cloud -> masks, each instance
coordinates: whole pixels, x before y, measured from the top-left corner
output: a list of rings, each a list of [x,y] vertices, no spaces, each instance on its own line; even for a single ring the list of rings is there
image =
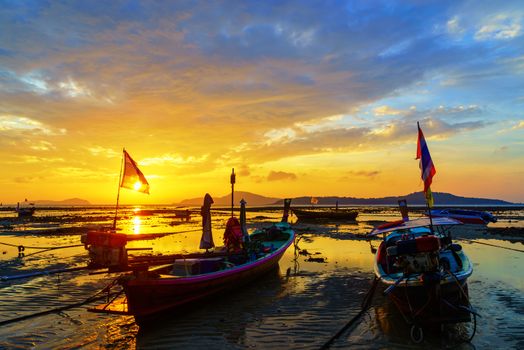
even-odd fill
[[[377,170],[370,171],[366,171],[362,170],[360,171],[351,171],[347,172],[350,176],[365,177],[371,178],[375,178],[377,176],[382,172]]]
[[[49,142],[41,140],[39,141],[33,142],[29,147],[30,149],[38,151],[45,151],[54,150],[57,148],[50,142]]]
[[[286,172],[280,171],[270,171],[270,172],[267,177],[267,181],[293,181],[297,179],[297,175],[293,173]]]
[[[519,121],[516,125],[515,124],[512,128],[513,130],[524,129],[524,120]]]
[[[403,113],[404,112],[385,105],[382,106],[376,107],[373,111],[375,116],[398,115]]]
[[[238,168],[237,174],[242,177],[248,177],[251,173],[250,167],[248,165],[244,164]]]
[[[456,36],[462,35],[465,31],[465,29],[461,27],[460,23],[460,19],[458,16],[454,16],[454,17],[447,21],[446,25],[447,29],[448,32],[453,35]]]
[[[87,149],[90,153],[92,155],[96,157],[103,156],[109,158],[113,158],[122,156],[121,152],[118,152],[112,149],[103,147],[101,146],[94,146],[92,147],[88,147]]]
[[[176,154],[168,154],[170,153],[159,156],[142,159],[138,161],[139,166],[140,165],[148,166],[153,165],[179,165],[177,166],[188,164],[202,163],[206,161],[209,155],[203,155],[199,157],[190,156],[188,157],[184,157],[180,155]]]
[[[398,3],[393,6],[378,6],[373,2],[361,1],[347,6],[338,2],[310,2],[306,6],[300,1],[238,3],[195,1],[191,2],[68,2],[7,2],[0,12],[0,100],[0,155],[5,159],[16,153],[34,157],[36,152],[48,152],[50,157],[61,158],[79,169],[95,159],[101,162],[120,156],[119,146],[140,151],[139,164],[202,173],[221,167],[238,169],[245,174],[252,173],[250,167],[280,159],[310,155],[388,149],[395,145],[413,141],[417,121],[421,121],[428,138],[445,138],[491,126],[501,103],[522,95],[518,42],[509,38],[519,36],[519,2],[487,3],[472,7],[469,2],[427,3]],[[88,159],[78,160],[79,152]]]
[[[41,122],[37,120],[25,117],[20,116],[8,115],[0,115],[0,133],[10,133],[11,135],[14,133],[26,133],[30,132],[32,134],[53,136],[56,135],[62,135],[66,133],[65,129],[60,129],[54,128]]]
[[[491,39],[504,40],[512,39],[522,34],[521,33],[522,25],[521,26],[522,17],[518,15],[514,16],[507,14],[498,14],[487,19],[487,20],[475,34],[475,40],[489,40]]]
[[[365,126],[356,127],[352,126],[353,120],[350,116],[324,124],[324,121],[319,121],[323,127],[314,127],[304,128],[302,123],[287,127],[280,131],[276,129],[272,130],[271,135],[279,135],[279,137],[272,138],[270,142],[262,141],[258,142],[244,143],[241,149],[233,148],[222,156],[226,159],[236,159],[237,161],[262,163],[290,157],[335,152],[358,152],[381,149],[388,149],[393,145],[413,142],[413,138],[416,133],[416,122],[420,122],[427,139],[446,139],[460,133],[481,129],[491,124],[483,119],[484,111],[479,107],[474,105],[468,106],[459,105],[450,107],[440,106],[433,109],[417,109],[412,106],[403,110],[399,110],[399,115],[388,121],[375,121],[373,127]]]

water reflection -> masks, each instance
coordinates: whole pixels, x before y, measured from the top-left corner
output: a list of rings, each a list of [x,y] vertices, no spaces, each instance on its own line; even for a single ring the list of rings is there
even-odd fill
[[[180,313],[175,313],[168,319],[154,325],[155,329],[140,331],[135,346],[142,348],[319,348],[360,310],[360,303],[371,285],[373,256],[368,242],[360,238],[377,222],[399,216],[387,211],[361,213],[356,223],[298,223],[293,226],[302,237],[298,242],[300,248],[290,247],[280,262],[280,270],[248,285]],[[469,287],[473,304],[480,313],[478,332],[472,343],[479,348],[518,348],[523,343],[524,277],[521,267],[524,262],[523,253],[462,241],[460,237],[484,241],[501,246],[522,248],[521,244],[496,239],[486,231],[456,232],[457,242],[462,244],[475,266]],[[0,241],[11,245],[0,248],[0,276],[45,269],[79,266],[87,262],[84,247],[47,251],[32,255],[36,251],[26,248],[24,258],[18,258],[17,246],[64,246],[78,244],[81,228],[112,224],[114,208],[61,209],[41,210],[31,223],[20,223],[8,213],[0,213],[0,225],[4,231]],[[0,328],[0,348],[26,347],[65,348],[85,347],[124,348],[134,347],[138,328],[131,317],[103,316],[86,312],[84,308],[77,308],[60,315],[54,314]],[[43,277],[0,285],[4,298],[0,302],[0,320],[48,309],[85,299],[102,288],[112,276],[94,275],[77,276],[61,274],[59,284],[56,277]],[[136,207],[123,208],[118,224],[122,232],[138,234],[164,232],[175,233],[155,240],[129,242],[129,247],[152,247],[153,253],[166,254],[197,250],[201,232],[200,216],[172,225],[174,208],[157,207],[136,211]],[[344,334],[332,348],[406,348],[412,346],[409,327],[391,303],[380,295],[382,291],[377,287],[372,307],[355,327]],[[429,334],[424,345],[432,348],[449,347],[468,332],[468,328],[455,327],[450,329],[451,339],[437,331]],[[281,219],[281,210],[248,211],[248,230],[265,226]],[[221,242],[225,224],[230,211],[213,211],[213,234],[216,243]],[[315,257],[325,258],[323,262],[307,261],[307,256],[299,254],[299,249],[306,250]],[[524,215],[520,212],[515,214],[521,222]]]
[[[375,296],[375,301],[373,309],[377,326],[385,338],[386,343],[407,346],[414,343],[411,337],[412,326],[403,316],[392,301],[388,298],[381,295],[379,287]],[[467,323],[447,324],[430,327],[423,327],[421,336],[423,340],[421,346],[425,346],[450,348],[460,345],[464,348],[475,348],[468,341],[475,331],[476,324],[473,322],[465,322]]]
[[[140,234],[142,221],[140,217],[139,216],[135,216],[133,219],[133,233],[136,234]]]

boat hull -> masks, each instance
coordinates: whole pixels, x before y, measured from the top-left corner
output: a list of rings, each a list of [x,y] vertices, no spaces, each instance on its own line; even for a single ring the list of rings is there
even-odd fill
[[[469,298],[467,280],[465,279],[457,283],[447,283],[430,286],[397,286],[389,295],[389,296],[400,312],[404,315],[415,315],[413,321],[422,325],[435,325],[451,323],[471,322],[471,313],[468,311],[469,307]]]
[[[334,211],[313,211],[305,210],[293,209],[293,213],[296,215],[299,220],[343,220],[354,221],[358,215],[358,211],[348,211],[344,210]]]
[[[421,243],[442,242],[438,237],[424,235],[411,239],[397,241],[393,244],[397,238],[402,237],[400,233],[393,232],[378,248],[374,260],[374,271],[376,276],[385,287],[384,294],[388,295],[404,317],[415,323],[427,325],[436,324],[470,322],[471,316],[467,280],[474,270],[467,256],[459,245],[451,244],[445,249],[438,249],[439,244],[431,249],[430,245],[425,246]],[[439,261],[439,265],[432,265],[431,257]],[[417,263],[419,270],[414,270]],[[409,249],[414,249],[414,251],[405,251]],[[413,230],[411,234],[417,234]]]
[[[431,210],[431,217],[449,217],[459,221],[465,224],[486,225],[491,222],[497,222],[497,218],[488,212],[477,211],[471,210],[449,209],[444,209],[440,210]],[[427,215],[429,213],[424,213]]]
[[[151,320],[188,305],[216,294],[237,288],[252,281],[276,268],[282,256],[294,240],[294,232],[290,231],[290,238],[274,251],[254,261],[249,262],[227,269],[208,273],[185,277],[162,275],[156,278],[150,278],[147,271],[138,272],[135,276],[123,281],[122,283],[127,299],[127,313],[132,314],[139,325],[145,325]]]

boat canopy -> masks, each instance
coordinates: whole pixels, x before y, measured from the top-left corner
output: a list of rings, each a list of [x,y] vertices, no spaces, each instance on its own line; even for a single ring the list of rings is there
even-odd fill
[[[373,229],[367,236],[375,236],[379,234],[385,233],[397,230],[411,229],[421,227],[425,227],[430,226],[431,223],[429,218],[424,217],[406,221],[402,220],[392,222],[381,225]],[[433,226],[439,226],[452,225],[463,224],[459,221],[451,218],[445,217],[433,217],[432,222]]]

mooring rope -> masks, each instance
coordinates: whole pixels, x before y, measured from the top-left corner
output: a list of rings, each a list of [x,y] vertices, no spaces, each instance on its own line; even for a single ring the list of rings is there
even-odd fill
[[[52,250],[66,248],[78,247],[83,246],[83,244],[71,245],[66,246],[50,247],[41,247],[27,246],[19,244],[18,245],[14,244],[4,243],[5,242],[0,242],[1,245],[16,247],[20,250],[31,249],[48,250]],[[22,247],[24,249],[19,249]]]
[[[372,283],[371,287],[367,293],[364,298],[361,306],[361,310],[351,319],[332,337],[319,349],[323,350],[328,349],[336,339],[337,339],[350,327],[367,311],[370,306],[374,292],[378,283],[379,279],[375,277]]]
[[[33,318],[42,316],[54,313],[58,313],[66,310],[84,305],[94,301],[99,300],[122,293],[122,291],[112,292],[102,296],[99,296],[101,293],[108,292],[108,288],[114,285],[115,280],[101,290],[97,292],[83,301],[43,311],[10,319],[2,321],[0,321],[0,326],[2,326]]]
[[[515,248],[501,246],[483,242],[479,242],[479,241],[460,238],[460,240],[463,240],[468,242],[480,244],[490,246],[499,248],[504,249],[520,252],[524,252],[524,250],[519,249]]]

